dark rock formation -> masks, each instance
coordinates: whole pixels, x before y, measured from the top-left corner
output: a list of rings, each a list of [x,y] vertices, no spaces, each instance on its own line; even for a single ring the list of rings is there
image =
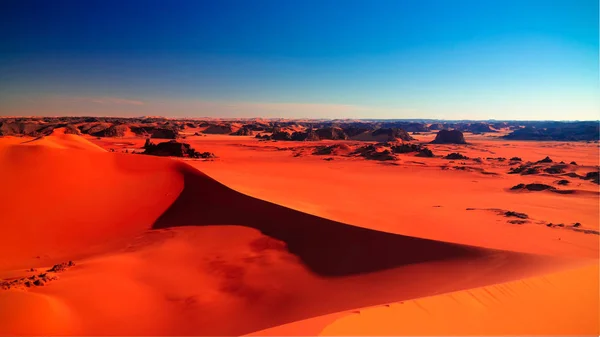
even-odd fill
[[[225,135],[233,133],[233,128],[232,126],[228,124],[224,125],[211,125],[203,131],[201,131],[205,134],[220,134]]]
[[[312,154],[315,155],[346,155],[350,153],[351,149],[348,145],[344,144],[333,144],[335,145],[325,146],[317,146],[314,150]]]
[[[67,261],[69,262],[65,262],[58,264],[55,265],[50,269],[46,271],[50,272],[62,272],[66,270],[71,267],[75,266],[75,263],[72,261]]]
[[[311,129],[306,132],[294,132],[291,136],[291,140],[296,141],[316,141],[320,140],[320,139],[317,133],[312,129]]]
[[[474,133],[477,134],[485,133],[498,132],[490,127],[490,125],[482,122],[480,122],[480,123],[462,124],[459,126],[461,130],[461,131]]]
[[[553,174],[560,174],[565,172],[564,169],[567,166],[565,165],[557,164],[559,165],[554,165],[550,167],[545,168],[544,170],[546,173]]]
[[[178,142],[173,140],[171,141],[154,144],[147,138],[144,148],[145,150],[143,154],[158,156],[173,156],[178,157],[201,158],[215,158],[214,154],[208,152],[200,153],[194,150],[190,145],[190,144]]]
[[[463,155],[459,153],[450,153],[444,157],[444,159],[457,160],[462,160],[469,159],[468,157]]]
[[[466,142],[462,132],[458,130],[441,130],[437,133],[436,137],[432,143],[435,144],[466,144]]]
[[[509,159],[511,160],[509,161],[516,161],[520,162],[523,160],[519,157],[513,157]]]
[[[510,168],[508,174],[517,174],[526,175],[539,174],[540,172],[540,167],[538,166],[532,166],[529,164],[525,164],[527,165],[521,165],[517,167]]]
[[[270,137],[270,139],[275,140],[282,140],[287,141],[292,140],[291,134],[285,131],[275,131]]]
[[[98,131],[88,133],[91,135],[97,137],[121,137],[125,136],[126,131],[127,133],[128,127],[125,125],[112,125],[107,128],[104,128]]]
[[[522,128],[518,128],[508,135],[503,137],[507,139],[522,140],[553,141],[597,141],[600,137],[600,128],[598,122],[534,122],[534,125],[528,125]]]
[[[329,127],[325,128],[319,129],[315,131],[319,139],[340,140],[344,140],[348,139],[348,137],[344,131],[343,129],[335,127]]]
[[[430,158],[434,157],[434,154],[430,149],[426,148],[422,148],[417,155],[419,157],[423,157]]]
[[[253,131],[250,129],[246,127],[243,127],[238,130],[238,131],[231,133],[231,135],[240,136],[251,136],[253,135]]]
[[[65,126],[65,134],[72,134],[79,135],[81,134],[80,130],[73,125],[71,124],[69,124]]]
[[[511,211],[507,211],[503,214],[507,217],[516,217],[522,219],[527,219],[528,217],[528,215],[524,213],[522,213]]]
[[[581,178],[585,180],[590,180],[598,185],[600,182],[599,176],[600,172],[598,171],[594,172],[588,172],[585,177]]]
[[[177,130],[159,127],[153,126],[131,126],[130,128],[132,132],[139,136],[143,136],[146,137],[150,136],[150,138],[159,139],[176,139],[178,135],[178,131]]]
[[[553,161],[550,157],[546,156],[545,158],[536,162],[537,163],[552,163]]]
[[[376,160],[381,161],[396,160],[397,158],[388,150],[379,151],[376,145],[371,144],[359,148],[355,150],[353,154],[355,154],[369,160]]]
[[[36,137],[42,135],[39,131],[43,126],[38,123],[34,122],[19,122],[15,121],[9,122],[10,121],[0,122],[0,136],[13,136],[22,135]]]
[[[382,128],[375,130],[372,132],[372,136],[376,137],[382,135],[386,135],[388,140],[389,141],[393,141],[399,139],[405,141],[409,141],[414,140],[406,131],[400,128]]]
[[[392,146],[390,150],[394,153],[406,153],[417,152],[421,151],[422,147],[420,145],[414,144],[398,144],[400,145]]]
[[[518,190],[539,191],[550,191],[555,193],[564,194],[571,194],[575,192],[572,190],[562,190],[556,189],[556,188],[549,185],[537,183],[533,183],[531,184],[519,184],[515,186],[512,187],[511,190]]]

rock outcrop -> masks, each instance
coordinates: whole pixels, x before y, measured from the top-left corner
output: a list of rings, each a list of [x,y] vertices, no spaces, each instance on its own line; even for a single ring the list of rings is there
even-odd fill
[[[462,132],[458,130],[440,130],[437,134],[435,139],[430,143],[435,144],[466,144],[464,136]]]

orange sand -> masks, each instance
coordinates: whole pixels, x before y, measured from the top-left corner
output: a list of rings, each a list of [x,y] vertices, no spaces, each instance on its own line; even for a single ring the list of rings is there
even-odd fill
[[[536,222],[580,222],[584,228],[598,230],[598,185],[573,179],[576,194],[512,193],[506,190],[517,183],[540,182],[551,184],[555,177],[507,175],[507,164],[488,161],[467,164],[498,175],[484,175],[477,171],[441,170],[448,160],[401,155],[397,166],[343,157],[330,161],[288,147],[306,147],[308,143],[261,142],[249,137],[211,136],[186,138],[199,151],[212,151],[220,157],[213,161],[173,160],[118,152],[142,146],[144,140],[131,137],[101,140],[57,133],[41,139],[0,138],[0,175],[6,178],[0,239],[0,278],[23,277],[31,267],[43,269],[70,259],[77,264],[43,287],[0,290],[0,335],[223,335],[382,334],[598,334],[598,235],[545,226]],[[598,163],[597,144],[516,142],[474,137],[470,146],[431,146],[435,154],[456,150],[471,157],[517,156],[534,161],[549,155],[556,161],[578,161],[578,171],[593,171]],[[526,212],[534,221],[521,225],[507,224],[506,219],[486,207]],[[117,153],[104,152],[92,143],[115,149]],[[294,158],[294,150],[305,153]]]

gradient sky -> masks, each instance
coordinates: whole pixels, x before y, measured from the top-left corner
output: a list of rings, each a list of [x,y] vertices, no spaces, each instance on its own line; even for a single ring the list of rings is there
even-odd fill
[[[115,1],[103,0],[51,1],[1,0],[0,8],[0,115],[94,115],[127,116],[157,115],[170,116],[357,118],[519,119],[596,120],[600,118],[598,0],[392,0],[388,1],[308,0]]]

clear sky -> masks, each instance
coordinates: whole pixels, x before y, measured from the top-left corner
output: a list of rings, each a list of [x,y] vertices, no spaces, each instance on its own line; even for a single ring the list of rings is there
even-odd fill
[[[59,1],[1,0],[0,5],[0,115],[94,115],[127,116],[155,115],[172,116],[358,118],[518,119],[600,119],[598,0],[317,0],[189,0],[98,1],[94,0]]]

